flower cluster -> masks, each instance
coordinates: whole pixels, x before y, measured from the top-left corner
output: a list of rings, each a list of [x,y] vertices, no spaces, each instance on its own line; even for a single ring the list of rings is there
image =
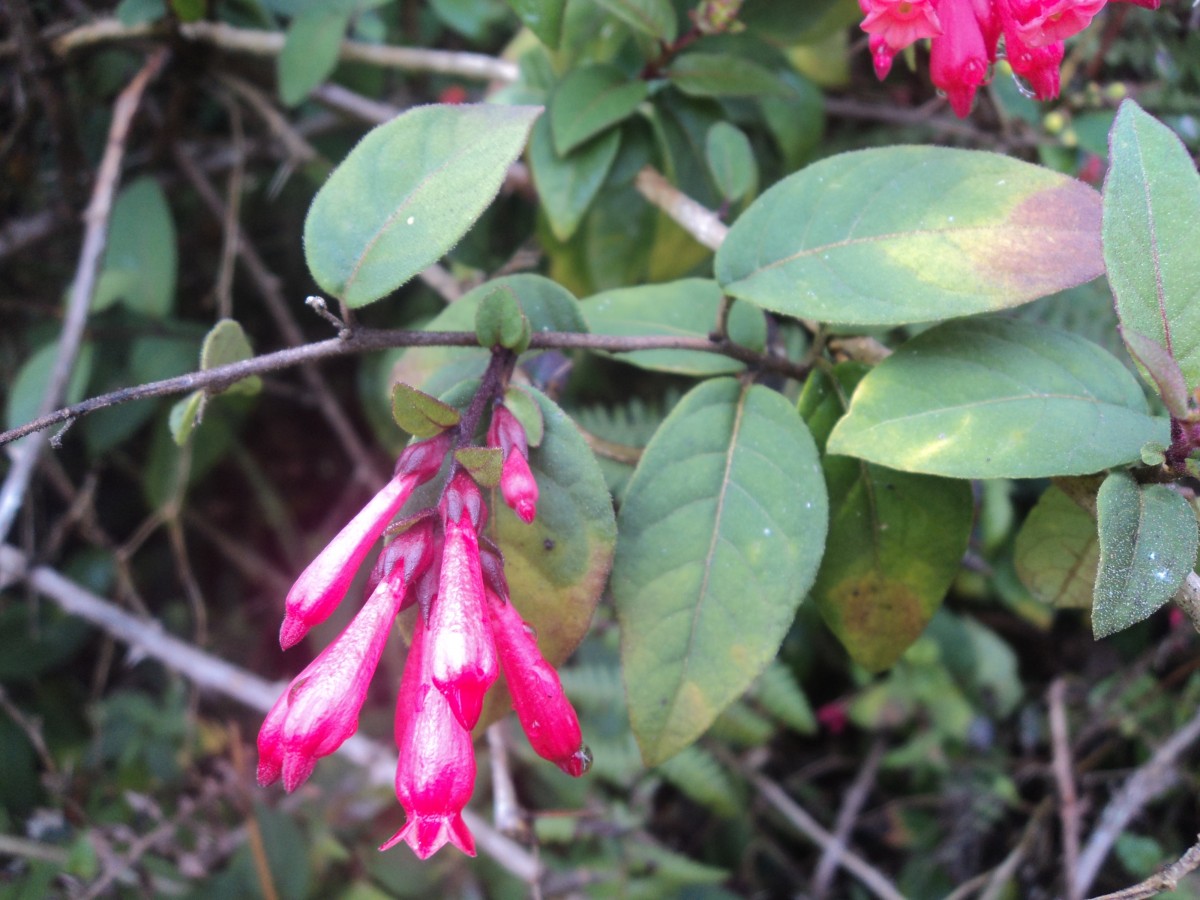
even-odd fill
[[[282,778],[285,789],[292,792],[310,776],[318,758],[334,752],[356,729],[369,684],[396,616],[414,603],[419,609],[398,696],[394,736],[400,753],[394,788],[407,816],[406,823],[381,849],[405,842],[424,860],[448,842],[474,856],[473,838],[461,816],[474,788],[475,764],[471,732],[481,716],[485,694],[503,670],[518,717],[535,751],[573,776],[583,775],[591,764],[577,718],[553,667],[542,657],[534,634],[509,600],[501,553],[481,536],[489,512],[479,487],[468,472],[454,464],[438,504],[402,521],[394,538],[384,547],[368,581],[368,599],[341,635],[298,675],[268,713],[258,737],[258,780],[264,787]],[[297,643],[341,602],[357,569],[417,486],[434,478],[452,447],[452,431],[412,444],[398,460],[393,478],[306,568],[289,593],[279,640],[285,649]],[[528,463],[528,444],[523,426],[503,404],[495,404],[487,443],[502,453],[501,495],[525,523],[534,521],[539,489]]]
[[[1004,40],[1004,54],[1016,75],[1026,80],[1037,97],[1044,100],[1059,95],[1059,67],[1063,58],[1064,40],[1084,29],[1106,4],[1107,0],[858,0],[865,17],[860,27],[870,35],[869,43],[876,75],[882,80],[889,72],[895,55],[919,39],[931,38],[930,70],[932,82],[945,93],[958,117],[968,116],[977,89],[987,81],[992,64],[996,61],[1001,36]],[[1123,0],[1156,10],[1161,0]]]

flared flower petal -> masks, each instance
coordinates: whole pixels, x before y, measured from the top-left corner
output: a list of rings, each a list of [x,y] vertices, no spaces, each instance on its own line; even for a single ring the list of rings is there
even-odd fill
[[[862,30],[873,36],[878,36],[891,50],[893,55],[919,39],[932,37],[941,33],[942,28],[933,0],[858,0],[865,17],[861,25]]]
[[[469,733],[461,726],[443,695],[432,683],[429,654],[429,630],[419,613],[401,685],[397,706],[396,733],[399,756],[395,782],[396,794],[406,813],[407,821],[380,849],[385,850],[402,841],[408,843],[419,858],[426,859],[448,842],[471,856],[475,855],[473,838],[461,815],[473,792],[476,771],[472,741]]]

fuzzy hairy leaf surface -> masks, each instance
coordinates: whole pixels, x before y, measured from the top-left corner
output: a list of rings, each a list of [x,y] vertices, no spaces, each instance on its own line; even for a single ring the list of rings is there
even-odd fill
[[[761,673],[774,656],[812,579],[824,548],[827,517],[826,493],[815,445],[800,416],[782,396],[762,386],[744,386],[730,377],[707,381],[688,393],[669,415],[645,451],[626,492],[619,519],[620,535],[611,584],[621,628],[621,652],[632,724],[645,760],[650,764],[660,763],[693,742]]]

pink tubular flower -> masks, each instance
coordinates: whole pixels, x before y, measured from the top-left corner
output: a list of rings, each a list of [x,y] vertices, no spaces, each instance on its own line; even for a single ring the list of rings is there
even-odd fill
[[[1060,87],[1060,67],[1064,53],[1064,44],[1060,41],[1035,48],[1024,43],[1012,13],[1012,0],[998,0],[997,4],[1005,38],[1005,49],[1008,60],[1015,74],[1028,81],[1036,96],[1041,100],[1051,99],[1058,96]]]
[[[298,643],[311,627],[325,620],[342,600],[357,569],[373,545],[416,487],[437,473],[449,445],[449,436],[444,434],[412,445],[400,456],[394,476],[339,533],[300,575],[287,596],[285,618],[280,631],[280,645],[286,649]]]
[[[472,794],[476,772],[472,742],[469,733],[462,728],[442,694],[432,683],[426,646],[430,636],[422,616],[418,611],[417,622],[402,680],[397,707],[396,730],[399,758],[395,782],[396,795],[406,811],[407,821],[379,850],[386,850],[401,841],[407,842],[419,859],[425,860],[448,842],[471,856],[475,855],[473,838],[461,815]]]
[[[499,670],[493,641],[485,619],[484,592],[475,519],[482,517],[482,497],[469,475],[460,471],[452,479],[443,502],[444,540],[438,590],[430,615],[430,668],[432,681],[443,694],[455,716],[465,729],[472,729],[478,720],[486,691],[497,678]],[[472,509],[480,510],[478,516],[472,516]]]
[[[258,736],[259,762],[257,775],[260,785],[270,785],[282,775],[286,791],[293,791],[310,776],[318,758],[332,753],[357,730],[359,714],[392,624],[406,594],[405,568],[402,561],[394,567],[390,577],[380,584],[343,633],[295,678],[268,714]]]
[[[536,507],[539,495],[538,485],[528,464],[528,441],[524,428],[516,417],[502,404],[495,404],[486,440],[489,446],[501,448],[504,458],[500,485],[503,498],[508,506],[513,509],[526,524],[530,524],[536,516]]]
[[[973,9],[970,0],[941,0],[939,8],[943,32],[932,44],[930,71],[933,83],[945,92],[956,114],[961,118],[969,115],[976,91],[986,80],[991,53],[985,43],[982,26]]]
[[[534,750],[542,757],[554,763],[567,774],[578,777],[586,773],[591,766],[591,753],[583,743],[577,714],[565,694],[556,671],[544,658],[538,648],[535,636],[512,604],[488,590],[488,608],[493,634],[515,710]]]

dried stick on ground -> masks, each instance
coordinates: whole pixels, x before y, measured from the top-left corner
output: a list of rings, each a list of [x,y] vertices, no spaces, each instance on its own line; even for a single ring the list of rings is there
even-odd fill
[[[761,796],[801,834],[824,849],[830,846],[835,842],[834,836],[823,827],[779,786],[761,774],[748,772],[748,776]],[[838,860],[839,865],[852,875],[881,900],[904,900],[903,896],[884,875],[860,857],[844,848]]]
[[[1077,886],[1081,894],[1086,894],[1117,839],[1135,816],[1179,781],[1180,776],[1176,766],[1179,757],[1200,738],[1200,710],[1189,721],[1158,748],[1151,758],[1133,773],[1106,807],[1080,855]]]
[[[129,614],[46,566],[31,567],[24,553],[9,545],[0,544],[0,578],[20,578],[40,594],[54,601],[66,612],[87,621],[145,656],[153,657],[200,688],[227,697],[261,713],[268,712],[286,685],[270,683],[247,671],[203,651],[163,631],[158,623],[145,621]],[[464,810],[464,819],[475,835],[477,847],[492,857],[514,876],[531,884],[536,883],[543,873],[540,863],[523,848],[497,831],[471,810]],[[337,752],[363,769],[372,783],[391,787],[394,779],[396,760],[393,750],[360,735],[354,735]]]
[[[53,410],[63,399],[76,361],[98,274],[99,265],[107,242],[107,231],[126,143],[134,115],[146,88],[165,64],[167,53],[161,49],[152,56],[116,99],[106,144],[89,204],[84,216],[86,225],[83,243],[70,293],[53,369],[38,409],[39,417]],[[12,449],[13,463],[0,490],[0,543],[6,539],[46,441],[40,435]]]
[[[1048,692],[1049,718],[1053,750],[1053,767],[1059,795],[1059,813],[1063,846],[1063,863],[1066,900],[1078,900],[1082,895],[1077,885],[1077,871],[1079,851],[1079,823],[1077,799],[1065,708],[1066,681],[1059,677],[1052,684]]]
[[[833,841],[824,848],[812,881],[812,894],[818,900],[826,896],[844,853],[849,845],[849,839],[856,820],[872,789],[887,745],[882,738],[876,738],[872,744],[866,758],[845,795],[834,826]]]

